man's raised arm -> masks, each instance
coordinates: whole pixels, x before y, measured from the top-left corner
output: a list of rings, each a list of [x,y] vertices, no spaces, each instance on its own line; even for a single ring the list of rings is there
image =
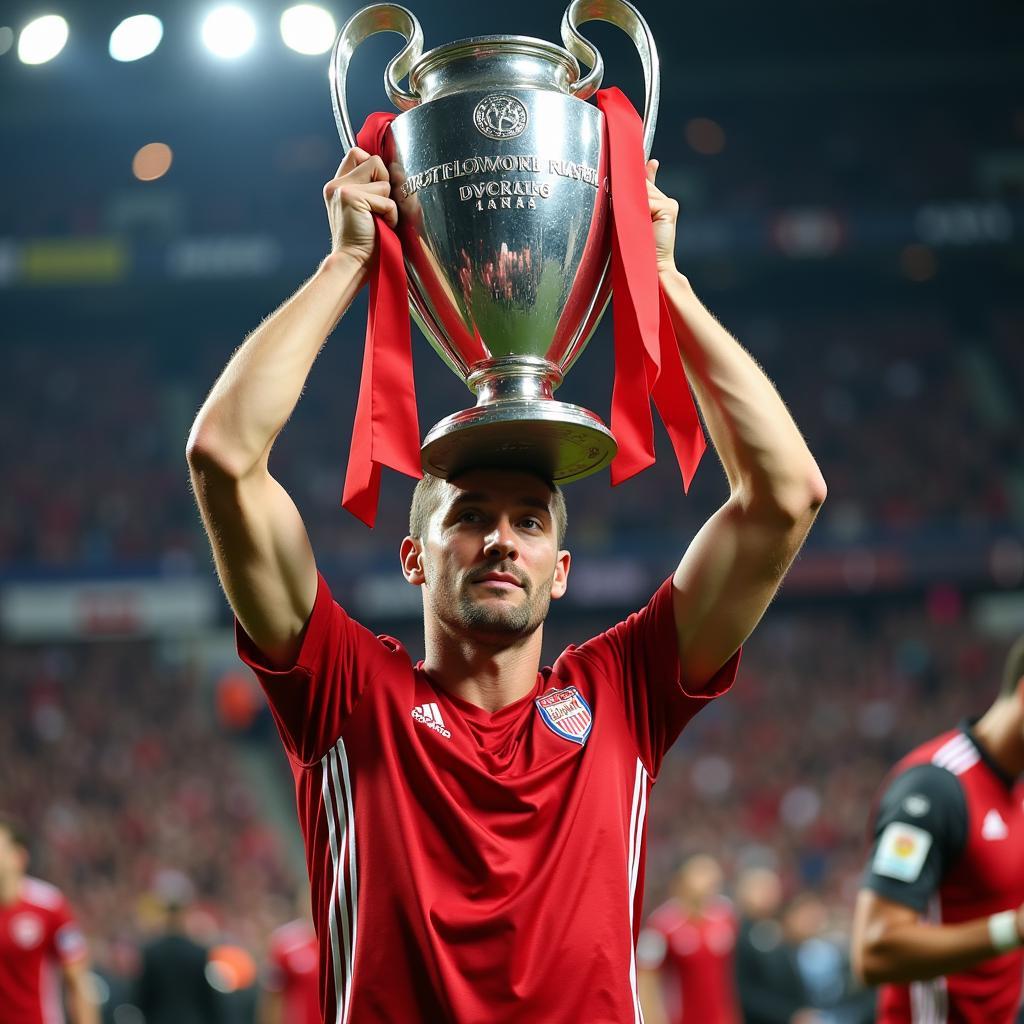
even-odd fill
[[[353,148],[324,190],[332,236],[332,251],[309,280],[244,342],[231,358],[200,410],[188,438],[187,455],[194,490],[211,544],[220,580],[241,625],[268,659],[284,668],[296,658],[303,630],[313,608],[317,586],[315,561],[307,533],[294,501],[268,471],[268,457],[275,439],[293,412],[317,354],[363,282],[376,242],[375,213],[394,226],[397,222],[397,207],[390,197],[389,175],[381,159]]]
[[[704,307],[674,263],[674,243],[678,204],[661,193],[654,184],[657,162],[648,163],[648,191],[656,241],[660,282],[669,304],[683,362],[712,441],[725,470],[732,491],[728,500],[708,521],[692,541],[674,575],[674,609],[682,670],[687,681],[696,688],[707,682],[747,638],[763,614],[805,538],[827,493],[823,476],[781,398],[756,362]]]

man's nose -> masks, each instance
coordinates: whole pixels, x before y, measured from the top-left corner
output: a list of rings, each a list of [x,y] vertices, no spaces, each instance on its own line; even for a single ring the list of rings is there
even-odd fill
[[[515,533],[510,522],[506,519],[498,522],[485,538],[484,547],[485,556],[489,558],[495,557],[515,561],[518,555]]]

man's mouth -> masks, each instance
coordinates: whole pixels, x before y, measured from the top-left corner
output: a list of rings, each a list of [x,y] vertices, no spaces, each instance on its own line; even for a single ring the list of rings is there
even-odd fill
[[[512,588],[525,589],[523,583],[514,574],[493,571],[485,574],[472,581],[473,583],[484,584],[502,589],[508,589]]]

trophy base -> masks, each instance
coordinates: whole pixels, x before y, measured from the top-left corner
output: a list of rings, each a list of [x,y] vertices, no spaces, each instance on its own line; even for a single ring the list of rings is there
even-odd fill
[[[585,477],[606,467],[616,454],[617,445],[612,434],[596,415],[583,407],[550,399],[499,400],[449,415],[430,429],[421,448],[423,471],[448,480],[474,468],[497,468],[533,472],[556,484],[563,484]]]

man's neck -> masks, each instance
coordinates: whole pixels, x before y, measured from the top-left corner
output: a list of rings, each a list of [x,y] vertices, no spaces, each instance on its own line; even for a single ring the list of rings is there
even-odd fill
[[[426,652],[423,668],[433,683],[454,696],[492,713],[524,697],[535,688],[540,662],[543,630],[541,626],[527,637],[511,645],[499,643],[482,643],[477,639],[455,638],[440,630],[426,636]]]
[[[1024,743],[1021,736],[1021,726],[1016,700],[998,700],[975,724],[972,731],[987,753],[1009,777],[1014,778],[1024,775]]]
[[[0,906],[9,906],[16,902],[20,894],[22,881],[22,876],[18,875],[0,877]]]

